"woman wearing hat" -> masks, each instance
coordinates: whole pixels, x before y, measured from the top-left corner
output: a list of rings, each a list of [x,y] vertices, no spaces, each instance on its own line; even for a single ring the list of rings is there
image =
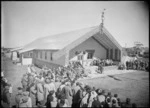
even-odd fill
[[[62,89],[62,93],[66,96],[65,97],[68,101],[69,103],[70,108],[72,104],[72,97],[73,95],[71,87],[71,83],[70,82],[66,82],[65,85],[66,86]]]
[[[44,99],[44,93],[43,82],[39,79],[37,79],[36,89],[37,91],[36,95],[37,99],[37,103],[38,105],[42,105],[42,103]]]
[[[29,96],[29,92],[25,91],[24,93],[23,91],[23,96],[22,96],[20,101],[19,108],[26,107],[27,108],[31,108],[32,106],[32,101],[30,97]]]
[[[20,102],[21,98],[23,95],[23,91],[21,90],[24,90],[20,87],[18,87],[18,92],[15,97],[16,105],[17,108],[19,107]]]
[[[48,92],[54,90],[55,92],[55,86],[52,82],[50,78],[46,78],[45,80],[44,89],[44,95],[45,93],[44,98],[47,99],[47,95],[50,93]]]
[[[21,81],[23,89],[23,91],[26,91],[27,89],[28,82],[28,78],[27,74],[24,74],[22,80]]]
[[[30,87],[29,95],[30,95],[32,102],[32,106],[35,107],[36,105],[36,91],[37,93],[34,82]]]
[[[11,107],[11,103],[10,98],[11,100],[11,94],[9,92],[10,85],[6,83],[6,84],[3,91],[3,99],[2,97],[3,101],[3,105],[7,107]]]

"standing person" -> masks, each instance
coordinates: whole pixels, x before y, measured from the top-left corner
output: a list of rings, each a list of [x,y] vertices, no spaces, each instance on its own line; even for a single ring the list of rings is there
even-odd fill
[[[68,100],[70,108],[72,105],[72,96],[73,96],[70,82],[66,82],[65,86],[62,90],[62,93],[66,96],[64,97]]]
[[[18,92],[15,97],[16,107],[17,108],[19,107],[20,102],[23,95],[23,89],[20,87],[18,87]]]
[[[32,102],[32,106],[35,107],[36,105],[36,93],[37,91],[35,89],[35,84],[33,82],[32,85],[30,87],[30,91],[29,95],[31,98]]]
[[[31,74],[28,74],[28,81],[27,90],[29,91],[31,86],[33,85],[34,81],[34,79],[33,74],[29,73]]]
[[[40,79],[37,79],[36,89],[37,91],[36,95],[37,99],[37,105],[42,105],[42,103],[44,99],[44,90],[42,82]]]
[[[32,106],[32,101],[30,96],[29,98],[29,92],[25,91],[27,92],[23,92],[23,95],[20,101],[19,108],[26,107],[27,108],[31,108]]]
[[[12,84],[8,83],[9,87],[9,91],[11,97],[12,95]]]
[[[94,90],[90,89],[92,88],[90,86],[88,89],[89,96],[87,101],[88,105],[88,107],[92,107],[92,104],[94,100],[94,97],[95,99],[97,95]]]
[[[60,100],[59,98],[56,108],[57,106],[57,108],[66,107],[70,107],[69,104],[68,100],[66,99],[64,94],[61,94]]]
[[[55,96],[55,91],[50,91],[48,96],[47,97],[47,101],[46,108],[52,108],[57,106],[57,98]]]
[[[27,89],[28,81],[27,74],[24,74],[22,80],[21,81],[23,89],[23,91],[26,91]]]
[[[92,103],[91,108],[100,108],[101,107],[100,102],[96,99],[98,98],[94,98]]]
[[[6,107],[11,107],[11,100],[10,102],[11,98],[11,95],[9,91],[10,85],[6,83],[6,84],[3,91],[3,106]]]
[[[97,95],[98,100],[101,104],[101,108],[102,107],[105,105],[102,103],[105,103],[105,100],[106,98],[104,93],[103,90],[99,90],[98,93],[98,97]]]
[[[78,81],[76,84],[75,82],[75,84],[72,91],[73,91],[73,102],[72,106],[77,107],[79,100],[80,99],[78,94],[80,90],[79,83]]]
[[[31,72],[36,73],[36,71],[34,65],[32,63],[31,68]]]
[[[54,84],[51,80],[50,78],[46,78],[45,81],[44,87],[44,91],[45,95],[44,94],[44,99],[47,99],[47,97],[50,91],[55,90],[53,91],[57,91],[55,89],[55,85]]]
[[[118,94],[113,94],[115,95],[111,98],[111,102],[113,100],[115,100],[117,104],[118,102]]]
[[[103,107],[109,108],[113,107],[112,106],[111,98],[109,97],[107,97],[106,100],[105,106]]]
[[[130,98],[126,98],[126,100],[125,107],[128,108],[132,107],[131,100]]]
[[[27,70],[27,74],[30,73],[31,73],[31,69],[30,65],[28,65]]]

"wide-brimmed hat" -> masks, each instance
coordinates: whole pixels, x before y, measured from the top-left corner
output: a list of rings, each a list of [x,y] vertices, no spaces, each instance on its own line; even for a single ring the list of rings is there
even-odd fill
[[[22,101],[25,102],[27,102],[29,98],[29,92],[27,91],[23,92],[22,91],[23,98],[22,96]]]
[[[71,86],[71,83],[70,82],[66,82],[65,85],[67,86]]]
[[[102,93],[102,89],[98,89],[97,93],[100,94]]]
[[[18,87],[18,94],[23,94],[23,89],[20,87]]]
[[[24,97],[25,96],[29,96],[29,92],[28,91],[24,91],[26,92],[23,92]]]
[[[47,84],[51,83],[51,79],[49,78],[45,78],[45,83],[47,83]]]
[[[79,82],[79,85],[83,90],[85,86],[83,82]]]

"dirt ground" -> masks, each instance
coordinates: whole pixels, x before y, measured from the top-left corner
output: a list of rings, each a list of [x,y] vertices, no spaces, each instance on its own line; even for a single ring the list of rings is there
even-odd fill
[[[129,73],[120,74],[112,75],[106,75],[106,76],[89,79],[80,80],[83,82],[93,86],[97,88],[101,88],[107,90],[105,91],[110,91],[113,93],[111,94],[117,93],[119,98],[124,102],[127,97],[132,99],[131,100],[132,104],[133,102],[137,104],[138,107],[144,106],[142,107],[148,107],[149,105],[149,72],[140,71],[136,71],[136,70]],[[22,76],[27,70],[27,66],[20,66],[13,64],[11,60],[7,58],[2,58],[1,61],[1,69],[5,71],[4,74],[5,76],[8,80],[13,86],[13,90],[12,101],[12,105],[16,104],[14,98],[17,92],[17,87],[21,86],[21,80]]]

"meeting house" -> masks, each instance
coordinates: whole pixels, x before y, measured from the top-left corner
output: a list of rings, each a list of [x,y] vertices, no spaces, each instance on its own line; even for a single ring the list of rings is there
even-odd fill
[[[97,59],[95,58],[102,59],[111,59],[114,61],[121,61],[122,53],[122,48],[112,35],[111,35],[105,27],[101,28],[101,26],[93,26],[95,27],[90,27],[77,30],[68,32],[40,38],[26,45],[25,45],[23,49],[19,51],[21,59],[22,62],[25,58],[29,61],[29,65],[31,63],[39,67],[45,65],[48,67],[55,67],[68,65],[69,61],[79,61],[84,66],[88,64],[92,59]],[[25,62],[22,64],[26,64]]]

